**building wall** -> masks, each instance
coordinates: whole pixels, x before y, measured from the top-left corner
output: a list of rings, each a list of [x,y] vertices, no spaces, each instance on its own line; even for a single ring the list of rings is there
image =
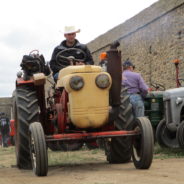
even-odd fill
[[[0,112],[3,112],[7,114],[9,118],[11,118],[11,114],[12,102],[12,98],[8,98],[10,97],[6,98],[0,98]]]
[[[136,65],[136,71],[141,73],[146,82],[150,85],[152,83],[159,83],[165,86],[167,89],[170,88],[176,87],[175,76],[176,76],[175,65],[171,62],[175,59],[180,59],[181,61],[179,65],[180,73],[180,78],[184,78],[184,33],[184,0],[161,0],[151,6],[125,22],[110,30],[89,43],[88,42],[88,46],[93,55],[96,65],[99,61],[99,54],[104,51],[108,50],[110,43],[116,40],[119,40],[121,45],[119,48],[122,53],[122,62],[128,58]]]

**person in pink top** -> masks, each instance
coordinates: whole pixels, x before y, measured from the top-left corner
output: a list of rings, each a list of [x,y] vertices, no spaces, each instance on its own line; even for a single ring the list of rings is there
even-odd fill
[[[123,63],[122,84],[126,89],[127,87],[127,91],[130,96],[130,101],[133,107],[133,112],[135,117],[143,117],[144,115],[144,102],[143,100],[146,95],[147,95],[148,91],[148,87],[141,75],[141,74],[134,72],[134,66],[132,62],[128,60]]]

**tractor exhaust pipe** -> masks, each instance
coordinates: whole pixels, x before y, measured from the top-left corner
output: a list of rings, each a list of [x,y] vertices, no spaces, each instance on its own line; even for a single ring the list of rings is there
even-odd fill
[[[111,44],[110,49],[111,50],[107,51],[107,61],[108,59],[107,68],[107,72],[111,75],[112,81],[112,85],[110,91],[110,105],[113,106],[119,106],[120,104],[120,94],[121,90],[122,74],[121,57],[121,51],[117,50],[117,47],[121,44],[117,41],[116,41]]]
[[[110,104],[112,108],[110,112],[109,120],[110,122],[114,121],[117,117],[119,113],[120,99],[121,90],[122,76],[121,56],[121,50],[120,52],[117,48],[120,44],[117,40],[110,45],[110,49],[111,50],[107,51],[107,72],[111,75],[112,81],[112,85],[110,89]]]

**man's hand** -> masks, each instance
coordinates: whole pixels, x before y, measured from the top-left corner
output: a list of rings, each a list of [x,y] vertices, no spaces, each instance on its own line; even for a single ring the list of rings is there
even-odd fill
[[[73,65],[73,60],[70,60],[70,65]]]
[[[82,62],[76,62],[76,65],[84,65],[84,63]]]

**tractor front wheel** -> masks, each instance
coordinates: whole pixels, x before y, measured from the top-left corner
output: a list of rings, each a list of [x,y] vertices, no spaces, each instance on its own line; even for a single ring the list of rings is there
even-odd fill
[[[157,127],[156,132],[156,139],[158,143],[161,147],[174,148],[179,148],[179,144],[177,139],[176,136],[176,132],[172,132],[167,128],[165,119],[164,119],[160,121]]]
[[[46,176],[48,171],[48,157],[47,150],[44,133],[42,126],[39,122],[33,122],[35,123],[31,123],[30,127],[29,125],[30,135],[30,151],[32,164],[33,170],[35,174],[35,175],[40,176]]]
[[[135,136],[133,139],[132,154],[133,152],[132,156],[134,164],[137,169],[148,169],[152,163],[153,155],[154,142],[153,133],[152,127],[150,121],[145,117],[139,117],[138,119],[137,117],[133,126],[133,129],[140,132],[140,134]]]

